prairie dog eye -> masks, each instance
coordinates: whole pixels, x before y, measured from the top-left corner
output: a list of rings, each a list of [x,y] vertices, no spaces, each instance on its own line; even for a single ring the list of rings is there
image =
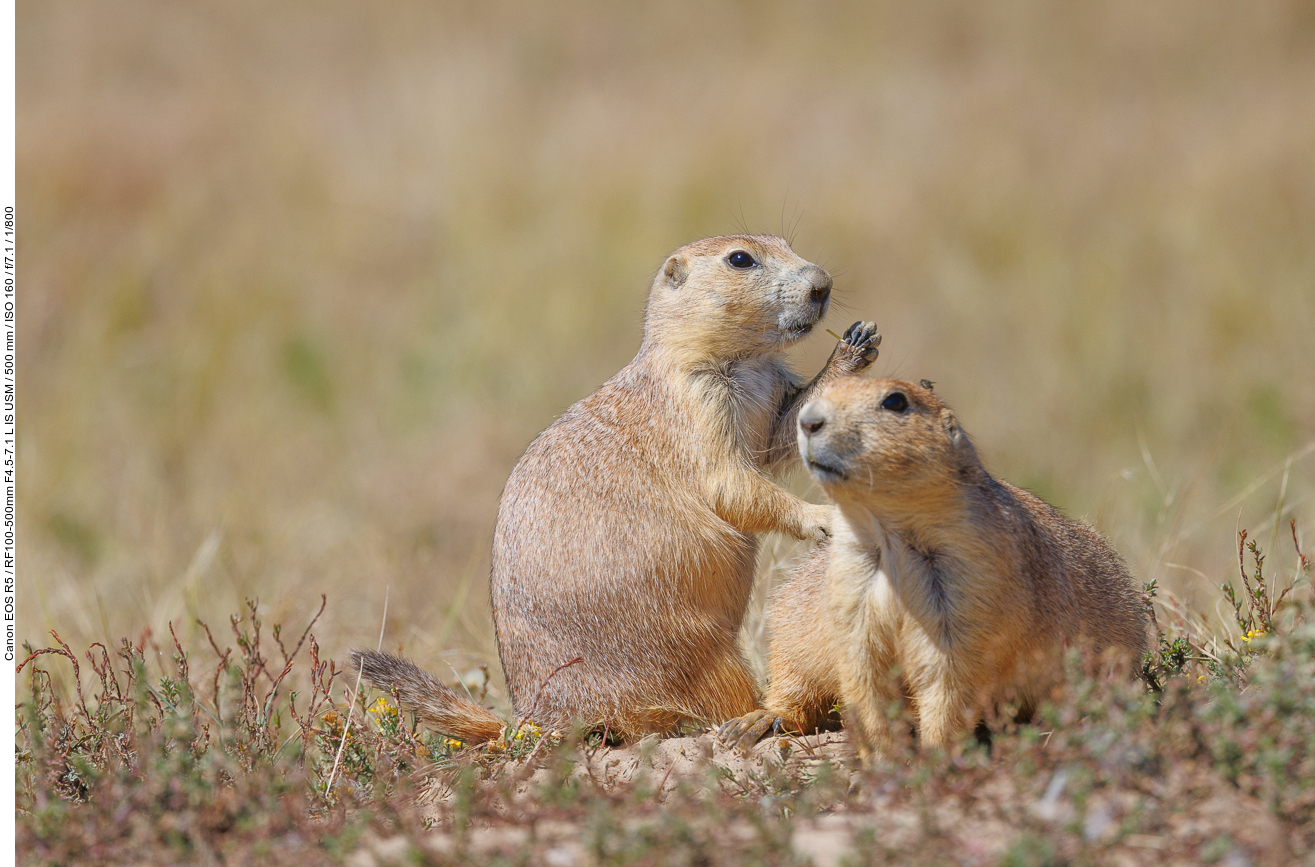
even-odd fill
[[[732,267],[741,270],[746,270],[753,267],[758,264],[751,255],[746,252],[741,250],[737,250],[729,255],[726,260]]]
[[[902,392],[896,391],[884,398],[880,405],[883,409],[897,413],[904,413],[908,408],[909,404],[906,396]]]

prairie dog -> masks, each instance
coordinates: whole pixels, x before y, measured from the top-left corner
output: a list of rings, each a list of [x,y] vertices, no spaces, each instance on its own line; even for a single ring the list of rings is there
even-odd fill
[[[651,732],[674,733],[684,721],[724,720],[757,707],[759,694],[738,647],[738,635],[751,593],[758,533],[776,530],[807,541],[826,538],[832,510],[791,496],[765,474],[797,458],[794,418],[803,402],[828,380],[865,369],[876,356],[880,337],[871,322],[851,325],[818,376],[805,386],[784,364],[781,351],[807,335],[827,311],[833,281],[823,269],[796,256],[784,240],[772,236],[739,235],[706,239],[680,248],[666,259],[649,289],[642,342],[636,358],[591,395],[571,407],[529,445],[503,490],[493,541],[491,576],[492,609],[500,655],[515,713],[548,728],[563,728],[574,718],[627,739]],[[368,652],[355,657],[372,680],[384,687],[403,660]],[[435,726],[450,697],[412,689],[409,707],[423,711],[428,700]]]
[[[864,380],[850,377],[831,383],[798,414],[799,448],[806,467],[837,505],[831,542],[805,562],[773,599],[768,616],[772,633],[766,708],[724,725],[721,737],[747,747],[773,725],[808,731],[826,725],[830,709],[839,702],[863,759],[889,755],[901,739],[886,710],[895,702],[907,703],[922,746],[943,746],[959,731],[975,725],[995,702],[1014,697],[1026,709],[1045,696],[1060,679],[1063,647],[1070,642],[1099,652],[1110,646],[1134,658],[1146,649],[1145,613],[1123,560],[1095,530],[1067,518],[1034,495],[989,476],[952,411],[926,387],[894,379]]]

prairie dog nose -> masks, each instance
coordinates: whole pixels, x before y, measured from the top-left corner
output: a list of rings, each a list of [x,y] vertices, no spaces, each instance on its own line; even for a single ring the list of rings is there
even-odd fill
[[[832,409],[830,402],[822,398],[818,398],[808,402],[800,412],[797,419],[799,428],[803,435],[810,436],[818,432],[824,427]]]
[[[806,275],[810,285],[809,297],[811,301],[820,303],[827,300],[831,291],[833,283],[831,276],[823,269],[815,265],[810,265],[807,270]]]

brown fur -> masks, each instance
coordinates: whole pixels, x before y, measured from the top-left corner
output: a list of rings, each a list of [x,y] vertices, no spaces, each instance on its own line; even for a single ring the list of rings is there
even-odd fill
[[[829,709],[839,701],[864,757],[888,754],[901,738],[887,715],[892,703],[906,701],[924,746],[940,746],[1003,700],[1015,700],[1025,709],[1043,698],[1059,680],[1063,647],[1071,645],[1135,656],[1146,650],[1145,614],[1122,559],[1096,531],[1069,519],[1033,495],[988,475],[951,410],[927,388],[903,381],[847,378],[832,383],[799,414],[799,445],[805,464],[838,506],[831,544],[808,560],[774,598],[768,615],[772,638],[767,709],[728,723],[722,737],[748,745],[773,724],[807,732],[827,724]],[[896,391],[908,400],[904,412],[883,405]]]
[[[880,338],[871,323],[855,323],[815,380],[805,386],[785,367],[780,352],[808,333],[826,312],[832,281],[824,270],[797,257],[783,240],[768,235],[710,238],[680,248],[667,259],[650,287],[642,345],[635,359],[593,394],[571,407],[533,442],[513,471],[503,492],[493,541],[491,595],[498,646],[515,712],[548,728],[563,728],[572,718],[627,738],[650,732],[670,733],[688,720],[722,720],[758,706],[757,690],[736,643],[753,581],[758,532],[776,531],[811,540],[825,538],[831,509],[806,503],[780,489],[765,474],[796,458],[794,427],[798,407],[822,383],[870,365]],[[740,250],[756,263],[748,269],[733,268],[730,257]]]
[[[402,706],[408,708],[433,729],[463,742],[481,743],[498,738],[504,727],[503,721],[492,712],[461,695],[405,659],[390,654],[373,651],[352,651],[351,663],[367,679],[378,685],[386,685]]]

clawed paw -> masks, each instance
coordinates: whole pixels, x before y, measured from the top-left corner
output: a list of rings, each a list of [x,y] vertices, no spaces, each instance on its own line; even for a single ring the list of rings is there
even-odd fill
[[[779,733],[784,720],[781,716],[770,711],[759,709],[726,722],[719,728],[717,737],[723,744],[747,753],[770,729],[774,734]]]
[[[869,364],[877,358],[882,336],[878,331],[874,322],[854,322],[842,335],[842,342],[863,361],[864,365]]]

